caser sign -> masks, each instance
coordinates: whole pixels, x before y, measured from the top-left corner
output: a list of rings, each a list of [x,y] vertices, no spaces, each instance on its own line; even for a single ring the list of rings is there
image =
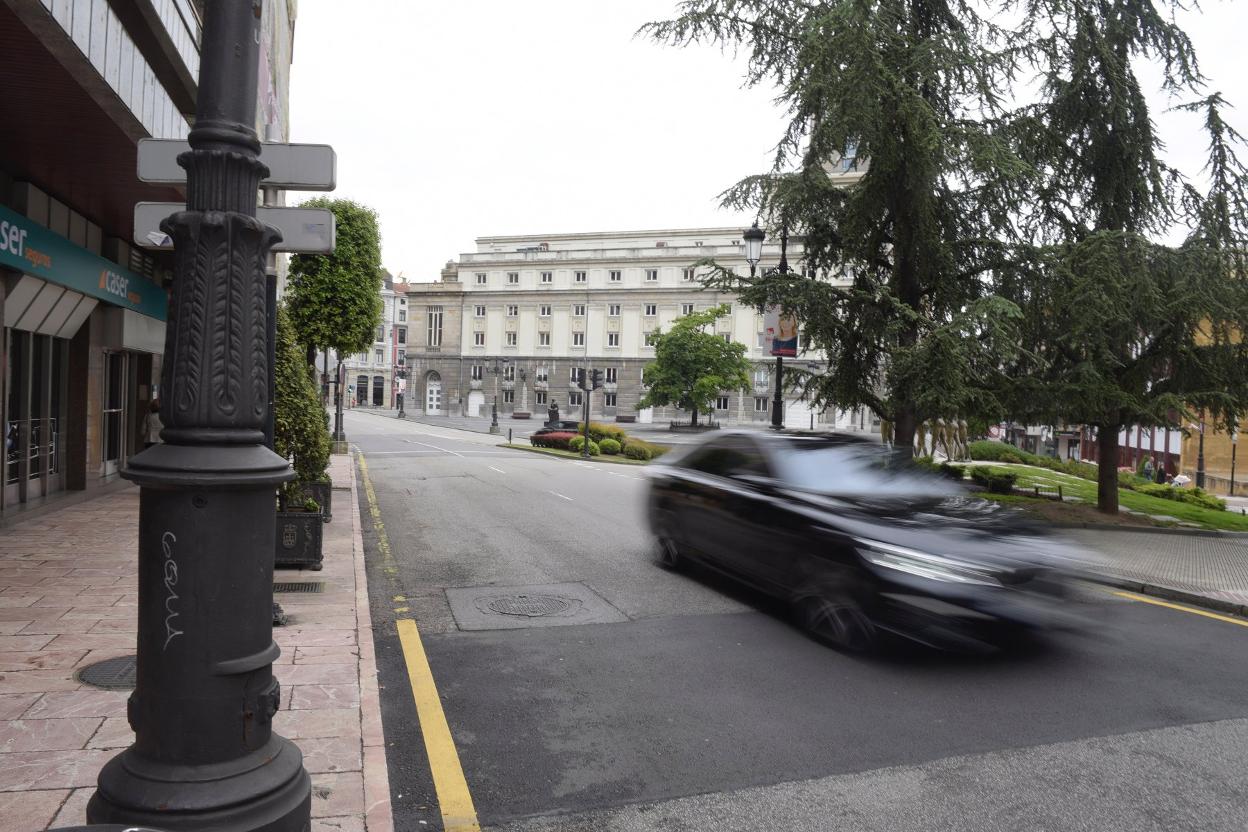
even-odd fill
[[[0,265],[162,321],[167,317],[168,297],[164,289],[153,282],[134,273],[73,243],[64,237],[5,207],[0,205]]]

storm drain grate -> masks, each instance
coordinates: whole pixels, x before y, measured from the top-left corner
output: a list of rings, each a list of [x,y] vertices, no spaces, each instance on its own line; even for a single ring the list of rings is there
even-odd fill
[[[569,601],[554,595],[530,595],[521,594],[496,597],[490,600],[487,605],[491,611],[505,615],[532,617],[551,615],[565,612],[571,608]]]
[[[133,689],[136,685],[136,656],[131,655],[103,660],[83,668],[76,674],[79,681],[92,686],[110,690]]]
[[[318,594],[323,593],[325,585],[324,582],[275,582],[273,591],[276,593],[309,593]]]

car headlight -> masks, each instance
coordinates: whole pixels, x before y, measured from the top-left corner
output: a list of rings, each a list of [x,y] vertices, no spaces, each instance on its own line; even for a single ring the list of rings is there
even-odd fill
[[[987,586],[1001,586],[1000,581],[995,578],[991,571],[950,559],[917,550],[872,540],[856,539],[859,553],[869,562],[877,566],[932,580],[952,583]]]

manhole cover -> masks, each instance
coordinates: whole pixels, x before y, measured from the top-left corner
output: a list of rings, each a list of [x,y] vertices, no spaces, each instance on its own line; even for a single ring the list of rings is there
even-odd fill
[[[103,660],[83,668],[76,674],[80,682],[100,688],[113,690],[132,689],[136,686],[136,657],[132,655]]]
[[[273,591],[276,593],[312,593],[316,594],[323,593],[324,589],[324,582],[275,582]]]
[[[536,617],[561,613],[568,611],[572,605],[569,601],[554,595],[529,595],[521,594],[497,597],[490,600],[487,605],[491,611],[505,615],[532,617]]]

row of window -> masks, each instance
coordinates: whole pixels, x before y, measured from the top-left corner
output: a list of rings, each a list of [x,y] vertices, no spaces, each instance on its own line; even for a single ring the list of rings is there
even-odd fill
[[[568,392],[568,406],[573,407],[579,407],[583,405],[583,391],[576,390]],[[754,397],[754,412],[759,413],[765,413],[769,411],[770,405],[769,399],[765,397]],[[603,398],[603,406],[608,407],[617,407],[618,394],[614,392],[605,392]],[[548,405],[549,397],[547,391],[541,390],[535,392],[535,404],[540,407]],[[715,403],[715,409],[721,411],[727,411],[729,407],[729,396],[718,396]],[[515,390],[503,390],[503,403],[515,403]]]
[[[572,335],[572,347],[579,347],[584,348],[586,344],[585,331],[574,331]],[[619,348],[621,344],[619,332],[609,332],[607,336],[606,347],[611,348]],[[551,332],[538,332],[538,347],[551,347]],[[504,344],[508,347],[518,347],[518,332],[506,332]],[[478,331],[473,333],[474,337],[473,346],[478,347],[486,347],[486,333]],[[644,332],[644,346],[654,348],[657,336],[655,332]],[[726,332],[721,335],[726,342],[730,341],[730,337]]]
[[[607,313],[609,317],[620,317],[622,310],[622,303],[607,304]],[[574,304],[571,308],[573,317],[585,317],[587,312],[587,304]],[[658,315],[658,305],[655,303],[646,303],[643,312],[646,317],[653,317]],[[538,308],[538,317],[552,317],[552,304],[541,304]],[[506,317],[518,317],[520,308],[518,304],[509,304],[505,306]],[[692,303],[681,303],[681,316],[693,314],[696,306]],[[474,317],[483,318],[487,317],[487,305],[476,305],[474,309]],[[433,307],[438,310],[439,324],[441,320],[441,307]],[[728,305],[729,313],[732,307]]]
[[[682,269],[682,279],[686,282],[693,282],[696,278],[696,269],[692,267]],[[645,282],[659,282],[659,269],[645,269]],[[553,271],[541,271],[539,275],[539,283],[544,284],[553,284]],[[573,279],[575,283],[587,283],[588,271],[578,270],[573,272]],[[506,272],[506,281],[508,285],[519,285],[520,272]],[[609,270],[608,275],[609,282],[623,282],[622,270]],[[476,284],[484,286],[489,282],[488,273],[476,273]]]
[[[471,379],[475,381],[483,381],[487,371],[485,365],[471,365]],[[543,366],[538,366],[534,372],[534,381],[539,382],[549,382],[549,369]],[[515,381],[516,367],[510,364],[501,367],[501,374],[504,381]],[[618,383],[618,368],[609,367],[604,370],[605,383]],[[578,367],[571,367],[569,374],[569,382],[575,384],[578,380]]]

